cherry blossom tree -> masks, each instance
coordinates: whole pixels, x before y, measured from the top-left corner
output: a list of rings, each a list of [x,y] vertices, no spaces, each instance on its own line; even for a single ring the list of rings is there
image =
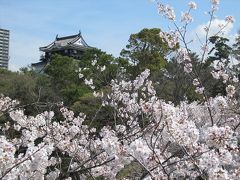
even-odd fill
[[[236,96],[239,86],[237,79],[228,72],[220,61],[214,64],[215,69],[212,73],[213,77],[222,79],[227,85],[226,96],[209,97],[201,78],[191,62],[190,50],[186,41],[187,31],[187,25],[192,22],[191,11],[196,9],[197,5],[193,2],[189,2],[189,10],[183,13],[181,18],[182,28],[177,25],[174,10],[168,5],[164,5],[157,2],[159,13],[171,21],[175,29],[168,33],[163,31],[160,35],[171,48],[179,43],[180,47],[175,53],[178,61],[184,68],[185,72],[192,78],[192,82],[198,93],[202,94],[204,102],[191,102],[183,101],[178,106],[158,98],[152,81],[148,78],[151,72],[147,69],[132,81],[124,77],[124,70],[119,71],[118,78],[111,81],[111,91],[106,94],[99,92],[94,92],[94,96],[102,98],[102,106],[111,106],[113,111],[114,126],[105,126],[99,131],[85,123],[86,116],[82,113],[75,115],[72,111],[60,104],[59,108],[64,120],[59,120],[52,111],[44,112],[35,116],[26,116],[23,109],[17,107],[18,102],[2,95],[0,99],[0,115],[7,114],[11,120],[1,125],[0,146],[0,179],[86,179],[90,177],[94,179],[100,176],[110,179],[115,179],[120,171],[133,162],[138,162],[144,169],[140,178],[145,180],[156,179],[239,179],[240,175],[239,142],[240,116],[239,101]],[[206,39],[202,46],[201,61],[205,61],[208,54],[210,24],[218,8],[219,0],[211,0],[212,8],[209,12],[210,22],[206,29]],[[84,70],[80,69],[79,76],[91,89],[95,89],[94,79],[85,76]],[[225,25],[221,26],[217,34],[221,33],[228,23],[233,23],[233,17],[227,16]],[[93,61],[91,66],[95,66],[97,62]],[[104,72],[105,67],[98,67]]]

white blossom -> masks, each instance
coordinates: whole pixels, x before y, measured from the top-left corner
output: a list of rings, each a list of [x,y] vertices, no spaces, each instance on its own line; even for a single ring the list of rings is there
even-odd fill
[[[97,61],[98,60],[94,59],[91,64],[93,66],[95,66],[97,62]]]
[[[79,75],[79,79],[81,79],[85,76],[81,73],[77,74]]]
[[[159,34],[160,37],[164,39],[162,40],[166,40],[164,41],[168,44],[169,48],[173,48],[176,47],[176,46],[179,42],[179,34],[178,32],[174,32],[166,33],[161,31]]]
[[[192,71],[192,64],[190,63],[186,63],[184,66],[184,71],[187,73],[191,73]]]
[[[206,44],[202,46],[201,49],[202,51],[207,52],[209,51],[209,48],[207,44]]]
[[[220,0],[211,0],[211,3],[214,5],[219,5]]]
[[[226,16],[225,19],[226,22],[230,23],[234,23],[235,20],[233,16]]]
[[[197,4],[194,2],[192,1],[188,3],[189,7],[192,9],[197,9]]]
[[[173,8],[168,5],[164,6],[164,5],[159,3],[158,5],[158,9],[159,13],[164,15],[164,16],[170,20],[174,21],[176,17],[175,13],[173,9]]]
[[[188,12],[182,12],[181,19],[182,22],[184,22],[188,23],[193,21],[193,19]]]
[[[193,78],[193,85],[196,86],[200,85],[199,80],[195,78],[194,80]]]
[[[203,87],[196,87],[196,90],[195,91],[200,94],[203,94],[205,88]]]
[[[108,125],[101,127],[94,127],[94,121],[102,107],[96,112],[93,119],[82,112],[78,115],[61,104],[57,104],[58,109],[56,114],[51,110],[40,113],[34,116],[26,115],[24,108],[17,106],[20,102],[1,95],[0,100],[0,116],[7,121],[0,124],[0,179],[47,179],[51,180],[64,178],[71,179],[70,174],[79,179],[95,178],[116,179],[119,172],[136,163],[149,174],[141,178],[146,180],[155,179],[239,179],[240,174],[239,127],[239,102],[234,96],[238,90],[237,77],[229,73],[224,60],[218,60],[213,66],[212,76],[217,79],[221,79],[225,84],[231,80],[235,83],[226,87],[227,96],[218,95],[214,97],[209,97],[208,88],[204,89],[204,79],[191,71],[195,65],[189,55],[190,50],[186,48],[178,48],[176,53],[176,60],[194,81],[189,83],[194,85],[198,93],[205,93],[199,101],[188,102],[187,100],[177,104],[158,98],[159,91],[155,88],[155,82],[149,79],[150,70],[146,69],[134,79],[129,80],[122,69],[118,78],[112,80],[107,93],[93,91],[93,96],[103,100],[101,105],[112,110],[108,115],[110,119],[104,119],[104,123],[110,121]],[[160,37],[173,49],[179,42],[181,27],[180,30],[160,33]],[[175,13],[169,5],[158,4],[159,12],[171,21],[175,20]],[[84,79],[84,83],[91,88],[95,88],[93,78]],[[182,20],[187,23],[192,21],[192,17],[187,13],[183,13]],[[212,6],[211,13],[216,10],[220,0],[211,0]],[[84,78],[82,72],[88,68],[79,68],[78,73],[79,78]],[[190,9],[196,9],[196,3],[190,1],[189,5]],[[233,17],[229,16],[225,19],[229,24],[234,21]],[[97,70],[104,71],[106,67],[98,65]],[[95,58],[91,63],[93,67],[98,63]],[[203,50],[208,51],[205,45]],[[135,176],[129,178],[138,179]]]
[[[228,85],[226,88],[227,95],[231,97],[235,94],[235,87],[232,85]]]
[[[240,82],[239,81],[238,77],[234,76],[232,80],[234,81],[232,82],[238,83],[236,82]]]
[[[105,64],[104,66],[101,67],[101,72],[103,72],[106,68]]]

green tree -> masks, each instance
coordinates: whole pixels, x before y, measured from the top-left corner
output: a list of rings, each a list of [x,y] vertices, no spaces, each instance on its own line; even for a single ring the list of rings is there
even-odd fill
[[[35,71],[30,71],[26,69],[24,69],[24,71],[17,72],[13,72],[5,70],[0,70],[0,93],[13,99],[17,99],[21,102],[20,106],[25,106],[23,107],[27,110],[25,112],[30,115],[32,115],[43,112],[45,110],[49,110],[50,106],[54,105],[53,104],[61,101],[61,99],[55,92],[49,77],[44,74],[40,74],[33,72]]]
[[[54,55],[49,63],[46,67],[44,72],[48,75],[50,79],[56,94],[58,94],[66,104],[66,105],[70,105],[74,103],[78,98],[85,94],[89,92],[89,90],[86,86],[82,86],[78,77],[78,70],[80,61],[74,59],[70,57],[58,55]]]
[[[111,55],[104,52],[99,49],[93,48],[94,49],[87,50],[82,56],[80,61],[79,62],[79,67],[81,68],[85,78],[92,78],[96,86],[97,90],[100,89],[105,86],[109,85],[110,81],[116,77],[117,69],[118,71],[119,65],[118,60]]]
[[[240,82],[240,32],[239,30],[238,35],[235,40],[235,43],[233,45],[233,49],[232,53],[235,59],[236,59],[233,67],[233,71],[238,78]]]
[[[157,71],[161,70],[160,69],[165,67],[167,63],[166,57],[170,52],[171,51],[167,44],[159,35],[159,34],[161,30],[157,28],[148,29],[146,28],[135,34],[132,34],[128,41],[130,43],[126,45],[126,49],[121,50],[121,56],[129,61],[131,65],[131,73],[132,73],[134,77],[147,68],[151,70],[152,72]]]
[[[230,57],[232,52],[232,48],[229,44],[228,46],[229,40],[227,38],[219,36],[213,36],[209,38],[210,44],[211,42],[212,48],[207,55],[209,55],[208,59],[199,66],[198,72],[200,72],[201,79],[202,79],[206,90],[209,94],[208,95],[212,97],[214,97],[220,94],[224,95],[226,94],[225,90],[227,84],[223,83],[222,79],[214,79],[211,74],[212,71],[217,71],[212,67],[215,65],[220,62],[224,64],[225,68],[224,69],[230,74],[231,74],[230,61]]]
[[[208,39],[213,46],[209,53],[208,52],[209,56],[206,62],[205,63],[205,67],[210,65],[216,61],[216,60],[219,61],[223,62],[225,65],[226,66],[230,63],[229,57],[232,51],[232,48],[227,44],[229,41],[229,39],[223,37],[217,36],[213,36]]]
[[[239,31],[237,36],[235,40],[235,43],[233,45],[233,52],[232,52],[234,57],[238,60],[240,60],[240,31]]]
[[[79,66],[79,62],[76,60],[70,57],[58,55],[54,55],[50,62],[46,67],[44,71],[46,74],[50,76],[54,83],[56,87],[56,88],[60,88],[65,87],[73,83],[74,82],[75,84],[78,80],[78,75],[77,71]]]

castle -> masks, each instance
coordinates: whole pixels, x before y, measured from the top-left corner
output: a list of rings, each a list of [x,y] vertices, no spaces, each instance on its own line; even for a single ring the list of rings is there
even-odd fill
[[[38,48],[44,53],[40,58],[40,62],[34,63],[32,64],[32,68],[37,72],[41,72],[43,71],[45,67],[51,59],[52,55],[57,54],[58,54],[75,58],[76,59],[80,59],[83,52],[87,50],[93,48],[86,43],[81,34],[81,32],[77,33],[79,34],[69,36],[61,37],[56,36],[55,40],[53,42],[46,46]]]

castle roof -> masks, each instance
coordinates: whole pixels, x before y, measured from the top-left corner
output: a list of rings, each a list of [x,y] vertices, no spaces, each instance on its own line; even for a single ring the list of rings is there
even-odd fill
[[[90,48],[91,48],[85,41],[82,36],[80,32],[78,34],[69,36],[61,37],[56,36],[56,38],[53,42],[46,46],[38,48],[40,49],[40,51],[46,52],[53,51],[57,51],[63,49],[71,49],[84,50]]]

